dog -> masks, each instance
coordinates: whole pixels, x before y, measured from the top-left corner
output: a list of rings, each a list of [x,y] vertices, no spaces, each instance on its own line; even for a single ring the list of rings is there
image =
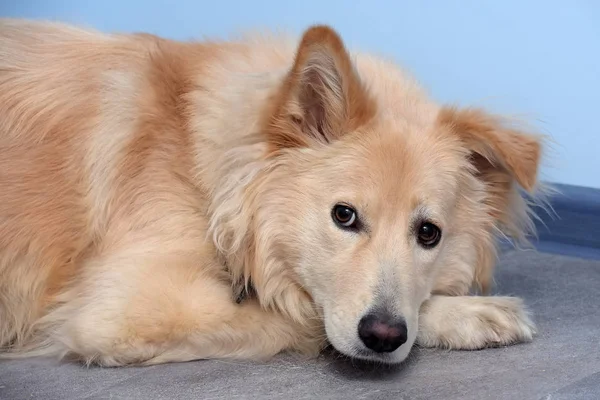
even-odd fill
[[[480,108],[437,103],[392,61],[363,52],[350,52],[336,31],[327,25],[309,26],[298,38],[256,34],[234,40],[175,41],[144,33],[108,33],[56,22],[4,19],[0,20],[0,345],[2,357],[60,357],[103,366],[146,365],[204,359],[267,360],[282,351],[315,356],[328,344],[349,358],[388,364],[402,363],[415,345],[451,349],[477,349],[531,341],[537,330],[521,298],[489,295],[501,236],[524,242],[535,231],[530,202],[541,194],[538,172],[545,137],[514,126],[506,119]]]

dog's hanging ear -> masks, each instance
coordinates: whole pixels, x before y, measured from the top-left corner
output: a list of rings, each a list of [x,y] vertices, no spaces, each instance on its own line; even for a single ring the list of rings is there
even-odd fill
[[[509,127],[499,118],[479,109],[459,109],[452,107],[441,108],[438,118],[438,122],[458,136],[472,154],[471,158],[475,167],[484,178],[494,176],[497,180],[502,173],[507,174],[519,184],[525,190],[532,193],[536,187],[538,170],[541,156],[541,143],[539,137]]]
[[[509,126],[500,118],[478,109],[459,109],[452,107],[441,108],[438,118],[438,124],[461,141],[469,153],[469,160],[478,179],[485,183],[487,193],[484,203],[487,207],[489,215],[493,218],[495,226],[507,236],[522,244],[526,236],[534,231],[535,227],[528,212],[529,208],[523,196],[519,195],[517,184],[535,197],[537,190],[537,176],[540,162],[542,146],[542,138],[519,130]],[[486,235],[480,235],[480,250],[474,277],[474,284],[484,294],[488,294],[491,286],[494,259],[484,244]]]
[[[295,147],[306,147],[315,142],[328,143],[365,123],[374,115],[375,106],[361,82],[349,55],[340,37],[328,26],[314,26],[306,31],[297,50],[293,66],[281,86],[270,108],[266,128],[270,144],[276,149]]]

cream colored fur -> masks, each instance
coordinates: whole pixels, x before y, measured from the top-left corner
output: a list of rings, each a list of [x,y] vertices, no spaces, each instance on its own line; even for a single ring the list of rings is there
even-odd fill
[[[518,187],[535,192],[541,139],[510,127],[482,110],[456,109],[436,104],[393,63],[362,53],[348,54],[333,30],[320,26],[307,31],[301,41],[262,36],[230,42],[181,43],[146,35],[110,35],[56,23],[0,20],[0,346],[4,357],[67,356],[103,365],[150,364],[208,358],[265,358],[287,350],[316,355],[327,341],[347,356],[393,363],[404,361],[414,343],[456,349],[475,349],[530,340],[535,329],[519,299],[470,295],[471,288],[487,292],[491,283],[497,236],[505,234],[520,240],[533,228]],[[409,341],[391,354],[368,353],[360,343],[356,330],[361,316],[384,303],[389,312],[407,319]],[[366,229],[352,234],[338,228],[331,219],[331,207],[339,201],[352,203],[364,218]],[[417,218],[429,218],[443,228],[442,242],[432,250],[419,247],[412,232]],[[233,293],[251,285],[256,293],[237,305]]]

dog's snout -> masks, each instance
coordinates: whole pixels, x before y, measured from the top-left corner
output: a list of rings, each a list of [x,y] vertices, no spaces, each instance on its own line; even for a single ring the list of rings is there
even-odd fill
[[[367,348],[379,353],[390,352],[394,351],[407,341],[407,326],[405,320],[400,317],[393,318],[385,315],[376,313],[369,313],[360,320],[358,329],[359,337]]]

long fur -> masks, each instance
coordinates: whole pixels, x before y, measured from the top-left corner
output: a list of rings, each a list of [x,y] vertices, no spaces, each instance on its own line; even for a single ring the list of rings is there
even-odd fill
[[[111,35],[59,23],[0,20],[0,346],[4,357],[66,355],[103,365],[148,364],[204,358],[263,358],[288,350],[316,354],[327,341],[347,355],[393,363],[403,361],[415,341],[427,346],[471,349],[532,339],[535,328],[519,299],[470,296],[472,288],[486,294],[492,282],[498,237],[506,236],[522,242],[533,232],[532,211],[523,190],[537,202],[537,175],[544,139],[506,125],[501,118],[480,110],[438,105],[393,63],[362,53],[349,53],[336,33],[328,27],[311,27],[299,41],[265,36],[230,41],[176,42],[145,34]],[[356,333],[359,318],[379,306],[408,321],[408,342],[391,355],[366,354]],[[331,222],[330,209],[336,201],[351,201],[364,212],[366,229],[350,236]],[[413,239],[415,217],[436,219],[445,232],[439,247],[425,252]],[[240,287],[255,294],[237,305],[234,298]]]

